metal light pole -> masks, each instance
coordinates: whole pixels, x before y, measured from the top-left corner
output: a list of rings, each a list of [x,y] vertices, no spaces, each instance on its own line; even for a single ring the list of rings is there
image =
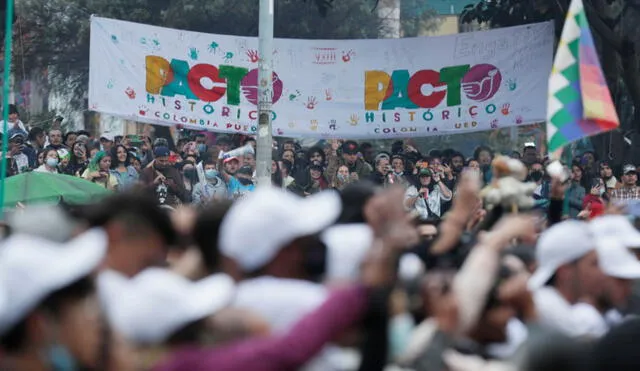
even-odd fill
[[[4,214],[5,181],[8,163],[6,158],[8,151],[8,123],[10,86],[11,66],[12,37],[13,17],[13,9],[14,5],[13,0],[6,0],[5,40],[3,92],[3,107],[2,105],[4,123],[3,128],[2,155],[0,161],[0,220],[3,220]]]
[[[272,141],[272,127],[271,122],[273,90],[272,92],[273,54],[274,7],[274,0],[260,0],[259,15],[259,74],[258,78],[259,82],[258,89],[258,134],[256,142],[257,149],[256,158],[256,173],[258,186],[271,186]]]

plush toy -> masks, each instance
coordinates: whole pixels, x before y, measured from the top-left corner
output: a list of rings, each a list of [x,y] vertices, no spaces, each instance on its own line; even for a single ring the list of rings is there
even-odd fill
[[[523,182],[527,175],[527,169],[523,163],[518,160],[509,158],[504,156],[498,156],[493,160],[492,165],[493,178],[492,182],[481,191],[481,195],[487,210],[491,210],[496,206],[500,205],[506,210],[514,211],[530,209],[534,206],[533,193],[537,186],[535,183]]]

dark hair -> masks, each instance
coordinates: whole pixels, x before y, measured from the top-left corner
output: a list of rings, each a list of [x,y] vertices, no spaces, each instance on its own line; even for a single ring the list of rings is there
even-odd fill
[[[77,133],[73,131],[70,131],[66,133],[63,138],[63,142],[66,143],[70,135],[76,135],[77,137]]]
[[[38,310],[43,310],[56,317],[60,315],[62,307],[66,303],[83,299],[89,296],[95,292],[95,288],[93,280],[88,276],[80,279],[48,295],[32,313]],[[5,335],[0,338],[0,347],[10,353],[15,353],[23,350],[29,340],[27,337],[27,317],[12,327]]]
[[[481,146],[483,145],[479,146],[475,149],[473,157],[474,159],[478,160],[479,158],[480,153],[484,151],[489,152],[489,153],[492,159],[494,157],[494,153],[492,149],[486,146]]]
[[[84,135],[88,137],[91,137],[91,135],[88,131],[84,130],[81,130],[77,131],[77,136]]]
[[[209,273],[213,273],[217,271],[219,267],[220,257],[218,245],[220,226],[225,216],[232,205],[231,201],[226,200],[213,203],[204,208],[198,215],[195,222],[193,230],[193,236],[195,243],[200,250],[205,267]]]
[[[272,159],[272,163],[275,163],[276,167],[276,172],[272,174],[271,178],[272,184],[273,185],[278,187],[282,187],[283,183],[282,175],[278,161]]]
[[[37,139],[35,138],[40,135],[45,135],[45,130],[40,127],[34,127],[29,131],[28,138],[29,141],[33,141]]]
[[[368,142],[364,142],[360,144],[360,151],[363,152],[368,149],[373,148],[373,145],[370,143]]]
[[[342,190],[341,195],[342,203],[343,207],[342,212],[337,222],[339,224],[366,223],[363,211],[364,207],[370,198],[375,194],[376,190],[375,184],[369,181],[361,181],[356,183],[352,183],[348,185]]]
[[[118,145],[113,146],[110,151],[110,155],[112,159],[111,165],[111,169],[116,169],[119,165],[119,161],[117,156],[117,152],[119,148],[123,148],[125,150],[126,156],[127,154],[124,164],[125,168],[126,167],[130,166],[131,158],[130,159],[131,156],[125,146],[121,144],[116,144]]]
[[[325,153],[322,148],[315,146],[309,149],[306,154],[306,160],[308,165],[311,161],[311,157],[314,153],[318,153],[321,155],[322,159],[323,166],[326,162],[326,158]]]
[[[130,191],[111,196],[105,199],[96,206],[87,209],[87,218],[88,222],[91,227],[102,227],[113,221],[118,221],[125,225],[131,233],[140,233],[140,230],[145,228],[152,231],[162,237],[163,241],[170,246],[174,244],[177,239],[176,234],[171,221],[169,215],[159,207],[156,200],[147,193],[136,191]]]
[[[291,170],[292,172],[293,165],[291,161],[284,159],[279,160],[281,161],[284,168],[287,169],[288,174],[291,175]]]

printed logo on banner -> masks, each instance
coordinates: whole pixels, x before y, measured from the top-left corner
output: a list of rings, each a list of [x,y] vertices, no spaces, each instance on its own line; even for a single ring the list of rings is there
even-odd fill
[[[473,120],[478,114],[478,109],[483,109],[487,114],[492,115],[498,110],[495,104],[491,103],[481,106],[474,104],[465,109],[449,109],[462,105],[462,94],[470,101],[477,103],[482,103],[488,101],[496,95],[502,85],[502,75],[499,69],[491,64],[484,63],[472,66],[468,65],[462,65],[443,68],[439,71],[431,70],[420,70],[411,75],[408,70],[396,70],[390,75],[383,71],[365,71],[365,92],[364,101],[367,112],[365,116],[367,122],[387,121],[387,116],[384,112],[380,115],[375,115],[374,111],[383,111],[396,110],[400,108],[413,110],[426,109],[426,111],[406,111],[408,121],[412,122],[418,117],[422,116],[423,121],[431,121],[435,118],[433,109],[440,107],[444,103],[447,108],[438,112],[442,120],[456,119],[463,119],[453,125],[457,129],[473,127],[477,126],[477,122]],[[400,123],[403,119],[401,112],[395,112],[389,120]],[[504,108],[502,113],[507,116],[510,112],[504,113]],[[508,102],[504,106],[511,106]],[[495,129],[495,124],[490,127]],[[490,122],[494,124],[496,120]]]

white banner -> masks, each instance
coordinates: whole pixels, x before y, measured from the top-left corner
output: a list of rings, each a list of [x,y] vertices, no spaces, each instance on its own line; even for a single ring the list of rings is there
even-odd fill
[[[510,28],[440,37],[374,40],[310,40],[278,39],[274,41],[273,134],[277,136],[300,137],[374,138],[415,137],[487,130],[546,121],[547,80],[552,66],[554,34],[551,22]],[[253,134],[257,131],[258,38],[197,33],[94,17],[91,26],[89,109],[142,122],[221,132]]]

